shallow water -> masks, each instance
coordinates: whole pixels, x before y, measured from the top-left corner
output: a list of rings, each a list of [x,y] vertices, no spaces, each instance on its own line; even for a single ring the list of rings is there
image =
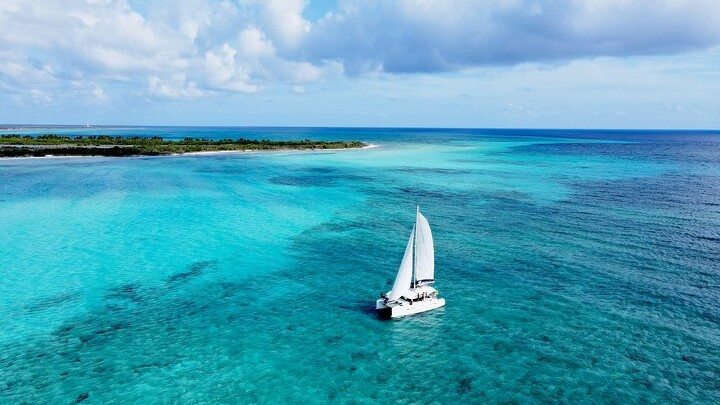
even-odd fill
[[[151,128],[146,130],[172,139],[188,136],[224,137],[358,139],[380,145],[377,149],[331,152],[292,152],[139,158],[0,159],[0,320],[0,403],[226,403],[339,402],[458,403],[463,402],[718,403],[720,393],[720,133],[678,132],[460,130]],[[434,229],[438,286],[449,305],[439,311],[388,322],[378,321],[373,312],[374,300],[394,279],[418,204]],[[68,129],[72,134],[100,130]]]

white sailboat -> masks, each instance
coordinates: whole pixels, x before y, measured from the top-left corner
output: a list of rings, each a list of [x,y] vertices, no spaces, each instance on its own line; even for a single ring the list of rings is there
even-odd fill
[[[391,291],[386,294],[381,294],[381,298],[376,301],[376,308],[380,316],[384,318],[392,318],[415,314],[441,307],[445,305],[445,298],[438,298],[438,291],[431,286],[434,282],[434,248],[432,235],[428,221],[417,208],[416,220]]]

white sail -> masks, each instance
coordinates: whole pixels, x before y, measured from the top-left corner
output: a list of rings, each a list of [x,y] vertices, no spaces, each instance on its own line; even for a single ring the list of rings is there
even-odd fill
[[[416,242],[415,253],[416,257],[415,262],[415,278],[418,284],[434,281],[434,247],[432,235],[428,221],[418,210],[416,222]]]
[[[389,300],[397,300],[411,289],[412,274],[412,269],[413,261],[412,257],[413,245],[415,234],[415,229],[414,227],[411,234],[399,269],[391,291],[389,296]]]

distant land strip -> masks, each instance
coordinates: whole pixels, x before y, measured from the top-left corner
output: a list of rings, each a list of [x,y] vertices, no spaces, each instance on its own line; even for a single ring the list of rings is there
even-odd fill
[[[152,156],[204,152],[245,151],[301,150],[345,149],[367,147],[365,143],[357,141],[319,141],[306,139],[302,140],[281,140],[283,141],[244,139],[230,139],[212,140],[201,138],[186,138],[177,141],[167,140],[160,137],[125,137],[102,135],[80,136],[41,135],[37,136],[8,134],[0,136],[0,157],[31,157],[58,156],[109,156],[113,157],[134,156]]]

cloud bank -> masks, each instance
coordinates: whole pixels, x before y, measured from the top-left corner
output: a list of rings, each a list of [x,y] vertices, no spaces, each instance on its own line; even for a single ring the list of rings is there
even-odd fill
[[[339,8],[316,23],[307,46],[315,59],[340,59],[348,71],[360,73],[372,69],[396,73],[446,71],[478,66],[560,61],[601,56],[625,56],[674,53],[717,45],[720,41],[720,3],[716,1],[690,0],[558,0],[544,1],[498,0],[479,1],[471,0],[402,0],[394,1],[369,0],[341,2]]]
[[[224,93],[254,93],[271,86],[286,85],[295,93],[304,93],[307,85],[345,76],[446,72],[478,67],[530,63],[553,63],[604,56],[666,55],[713,47],[720,44],[720,2],[713,0],[395,0],[340,0],[335,8],[312,22],[303,15],[312,4],[304,0],[279,0],[195,1],[53,0],[41,1],[5,0],[0,5],[0,97],[20,103],[50,103],[68,94],[103,103],[114,97],[139,97],[163,99],[191,100]]]

